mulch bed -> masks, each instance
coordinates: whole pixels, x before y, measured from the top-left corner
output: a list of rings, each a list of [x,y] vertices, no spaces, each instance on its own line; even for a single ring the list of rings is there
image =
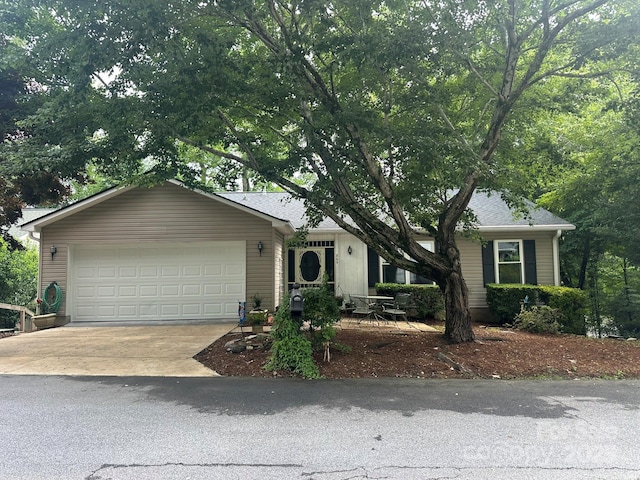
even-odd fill
[[[640,342],[609,339],[595,339],[571,335],[543,335],[497,328],[489,328],[478,325],[475,329],[477,341],[473,343],[449,344],[440,333],[430,333],[373,327],[338,330],[336,341],[350,348],[348,352],[335,348],[331,348],[331,362],[323,362],[323,352],[317,352],[315,359],[324,378],[410,377],[423,378],[500,378],[504,379],[542,377],[559,378],[640,378]],[[289,372],[268,372],[263,369],[270,353],[263,349],[248,350],[241,353],[229,353],[224,345],[237,335],[227,335],[212,344],[194,357],[206,366],[225,376],[271,377],[292,376]]]

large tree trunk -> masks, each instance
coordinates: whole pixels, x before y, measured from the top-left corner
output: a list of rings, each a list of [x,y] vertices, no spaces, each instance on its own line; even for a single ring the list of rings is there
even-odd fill
[[[445,337],[450,341],[455,343],[472,342],[475,338],[472,327],[468,288],[460,270],[452,272],[445,280],[444,287],[445,310],[446,314],[445,329]]]

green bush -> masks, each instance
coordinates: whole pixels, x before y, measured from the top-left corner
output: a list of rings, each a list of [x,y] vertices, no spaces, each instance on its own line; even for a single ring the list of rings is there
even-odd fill
[[[560,321],[563,316],[559,309],[544,305],[542,306],[534,306],[527,310],[522,311],[516,315],[513,326],[517,329],[524,330],[534,333],[558,333],[560,326]]]
[[[319,378],[320,374],[317,366],[314,362],[311,342],[300,329],[300,324],[298,320],[291,317],[289,308],[283,307],[278,309],[274,319],[274,326],[271,333],[273,341],[270,358],[264,368],[268,371],[286,370],[300,375],[305,378]],[[280,305],[288,305],[288,297]]]
[[[521,310],[521,303],[527,296],[530,305],[535,305],[538,301],[538,286],[533,285],[513,284],[487,284],[486,288],[486,292],[487,303],[497,322],[501,324],[513,322],[515,317]]]
[[[304,301],[303,316],[303,320],[309,322],[309,330],[311,337],[313,348],[320,348],[324,343],[333,341],[336,335],[333,325],[340,320],[340,304],[336,299],[328,284],[328,276],[324,275],[322,287],[316,288],[309,288],[302,291]]]
[[[585,291],[573,288],[556,286],[540,286],[540,301],[550,307],[555,308],[561,311],[562,317],[560,321],[560,332],[582,335],[586,335],[586,324],[585,319],[588,309],[588,297]]]
[[[415,308],[415,312],[409,311],[409,315],[422,319],[431,318],[439,320],[443,320],[445,315],[445,308],[443,296],[440,288],[435,285],[413,285],[390,283],[379,283],[375,285],[377,294],[392,297],[399,293],[407,293],[411,295],[410,304]]]
[[[588,299],[584,291],[574,288],[550,286],[511,284],[489,284],[486,286],[487,292],[487,304],[499,323],[512,323],[521,310],[523,301],[527,296],[531,307],[541,304],[545,304],[552,308],[559,310],[561,316],[558,321],[560,331],[573,334],[586,335],[585,316],[588,304]]]

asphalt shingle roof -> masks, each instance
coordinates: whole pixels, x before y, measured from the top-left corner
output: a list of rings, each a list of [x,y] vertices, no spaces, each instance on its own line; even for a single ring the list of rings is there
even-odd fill
[[[571,228],[572,224],[541,208],[536,208],[532,202],[525,202],[530,209],[529,218],[520,218],[514,217],[513,212],[499,194],[489,194],[482,192],[475,192],[470,203],[470,207],[478,219],[478,224],[480,228],[519,226],[525,226],[531,224],[538,226],[549,226]],[[307,222],[306,210],[303,201],[293,198],[288,193],[274,192],[224,192],[217,195],[249,208],[284,221],[289,221],[295,229],[301,227]],[[317,229],[339,229],[338,225],[330,219],[324,219]]]

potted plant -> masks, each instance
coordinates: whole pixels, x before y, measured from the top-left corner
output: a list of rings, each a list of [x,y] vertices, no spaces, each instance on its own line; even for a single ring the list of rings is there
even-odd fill
[[[261,308],[263,297],[259,293],[255,293],[252,298],[252,310],[248,312],[247,318],[248,322],[252,327],[252,333],[260,333],[264,331],[263,327],[267,320],[268,316],[268,310]]]

